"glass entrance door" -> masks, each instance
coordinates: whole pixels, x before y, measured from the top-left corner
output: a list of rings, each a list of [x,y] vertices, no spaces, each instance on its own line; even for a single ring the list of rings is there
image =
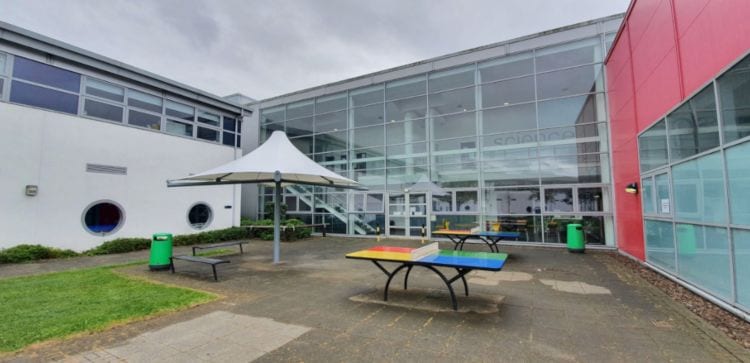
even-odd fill
[[[389,195],[388,221],[387,236],[395,236],[420,237],[422,227],[428,228],[427,224],[428,198],[426,193],[394,193]]]

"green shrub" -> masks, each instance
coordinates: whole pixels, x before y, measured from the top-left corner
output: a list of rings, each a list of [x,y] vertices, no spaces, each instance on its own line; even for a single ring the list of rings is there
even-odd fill
[[[243,239],[248,237],[246,229],[238,227],[232,227],[226,229],[216,230],[186,235],[177,235],[173,237],[173,245],[178,246],[216,243],[226,241]],[[109,241],[85,252],[88,255],[101,255],[136,251],[150,248],[151,240],[147,238],[121,238]]]
[[[293,241],[298,239],[310,237],[313,229],[309,228],[287,228],[281,232],[281,240],[286,241]],[[250,231],[251,237],[266,240],[273,240],[274,236],[274,231],[270,228],[263,228],[261,229],[254,229]],[[273,226],[273,219],[262,219],[260,220],[247,220],[245,225],[260,226]],[[297,219],[289,219],[287,220],[282,220],[280,225],[289,227],[303,225],[306,223]]]
[[[79,254],[74,251],[67,249],[61,249],[37,245],[22,244],[9,248],[0,250],[0,263],[16,263],[39,260],[77,256]]]

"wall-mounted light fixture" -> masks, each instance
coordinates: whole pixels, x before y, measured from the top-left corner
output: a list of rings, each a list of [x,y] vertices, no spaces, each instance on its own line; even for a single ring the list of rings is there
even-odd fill
[[[36,185],[26,185],[25,188],[25,194],[26,196],[30,196],[32,197],[37,195],[38,193],[38,186]]]
[[[638,192],[638,185],[635,181],[634,183],[631,183],[626,186],[625,191],[627,193],[633,194],[637,194]]]

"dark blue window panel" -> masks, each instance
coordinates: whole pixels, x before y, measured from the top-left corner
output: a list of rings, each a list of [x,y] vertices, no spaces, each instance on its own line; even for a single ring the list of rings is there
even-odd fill
[[[222,141],[223,144],[229,146],[234,146],[235,142],[234,138],[235,136],[235,134],[228,132],[223,132],[223,136]]]
[[[237,135],[236,140],[236,145],[234,146],[238,147],[241,147],[241,135]]]
[[[224,130],[231,131],[233,132],[236,131],[236,119],[228,117],[224,117],[223,120],[223,126]]]
[[[197,133],[197,137],[201,139],[212,141],[219,141],[219,135],[218,131],[217,131],[210,129],[199,127],[198,126]]]
[[[80,90],[80,75],[76,73],[59,68],[16,56],[13,67],[13,77],[34,82],[69,91],[78,93]]]
[[[138,126],[155,130],[159,130],[161,123],[161,117],[159,116],[141,112],[133,110],[129,110],[128,124]]]
[[[78,96],[17,81],[13,80],[11,90],[10,101],[17,103],[73,114],[77,114],[78,106]]]

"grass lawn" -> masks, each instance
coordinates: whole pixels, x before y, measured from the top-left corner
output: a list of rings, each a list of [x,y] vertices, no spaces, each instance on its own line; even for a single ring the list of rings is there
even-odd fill
[[[114,267],[101,267],[34,276],[20,277],[0,280],[0,352],[14,351],[33,343],[54,338],[61,338],[75,333],[103,329],[116,323],[126,321],[160,312],[176,310],[215,299],[215,295],[198,291],[149,282],[141,279],[124,276],[114,271]]]

